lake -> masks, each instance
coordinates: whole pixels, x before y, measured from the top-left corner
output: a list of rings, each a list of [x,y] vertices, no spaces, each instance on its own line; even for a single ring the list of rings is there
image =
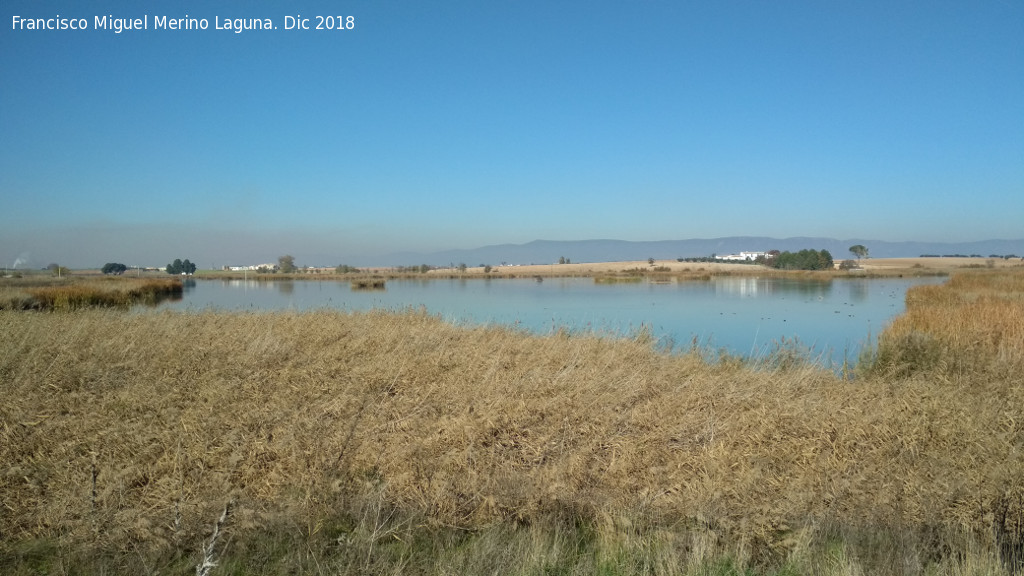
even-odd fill
[[[301,280],[188,280],[181,300],[163,303],[160,308],[195,310],[210,308],[229,310],[303,310],[327,307],[348,310],[423,308],[456,324],[498,324],[516,326],[540,334],[562,329],[628,336],[647,329],[661,344],[687,349],[691,343],[744,356],[766,355],[782,339],[795,339],[825,363],[841,364],[844,357],[854,361],[861,346],[904,310],[905,291],[913,285],[942,283],[943,278],[842,279],[819,281],[786,278],[720,277],[705,281],[686,281],[597,284],[590,278],[505,279],[470,279],[388,280],[384,290],[352,290],[348,281]]]

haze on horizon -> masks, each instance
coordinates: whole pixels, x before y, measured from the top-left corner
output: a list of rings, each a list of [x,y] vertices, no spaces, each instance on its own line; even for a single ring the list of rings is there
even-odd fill
[[[951,1],[920,7],[873,1],[844,5],[798,2],[780,6],[743,2],[449,2],[439,7],[411,1],[216,3],[197,6],[174,0],[141,7],[85,1],[8,0],[0,8],[0,263],[97,267],[106,262],[161,266],[176,258],[189,258],[202,267],[274,261],[287,252],[301,263],[333,265],[400,251],[426,252],[530,241],[610,238],[635,241],[740,236],[863,238],[949,242],[1024,237],[1024,3]],[[354,29],[338,31],[284,30],[284,16],[339,15],[354,15]],[[89,30],[14,30],[11,18],[52,18],[87,18]],[[271,19],[278,29],[235,32],[211,29],[215,17]],[[95,15],[148,19],[149,30],[114,31],[91,29]],[[185,17],[209,20],[208,30],[153,30],[153,16]]]

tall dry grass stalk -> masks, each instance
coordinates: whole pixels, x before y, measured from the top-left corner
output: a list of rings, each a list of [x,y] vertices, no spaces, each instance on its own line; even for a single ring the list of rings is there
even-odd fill
[[[1020,377],[1024,364],[1024,269],[1012,269],[1001,271],[981,271],[955,274],[945,285],[912,287],[906,295],[907,312],[891,323],[879,337],[877,370],[900,374],[927,372],[940,378],[965,380],[973,382],[985,380],[978,373]]]
[[[125,549],[200,548],[224,501],[233,501],[231,539],[272,530],[336,543],[364,541],[351,570],[370,571],[376,558],[417,538],[417,527],[468,534],[507,534],[498,539],[521,543],[536,527],[553,526],[578,540],[545,540],[536,550],[559,550],[587,566],[618,562],[617,548],[678,574],[705,550],[725,553],[736,566],[798,561],[812,542],[816,550],[848,550],[835,566],[875,566],[858,548],[840,548],[830,538],[861,534],[905,535],[891,556],[908,565],[935,566],[961,557],[948,543],[964,539],[986,559],[1021,542],[1012,519],[1021,518],[1024,486],[1024,387],[1018,373],[965,371],[957,380],[920,372],[879,372],[850,382],[809,364],[765,362],[758,370],[737,362],[711,363],[699,354],[665,355],[646,342],[559,333],[541,337],[506,329],[455,327],[421,312],[144,313],[86,310],[60,314],[0,313],[0,510],[0,534],[10,543],[49,539],[73,545]],[[451,559],[446,548],[435,553],[440,564]]]

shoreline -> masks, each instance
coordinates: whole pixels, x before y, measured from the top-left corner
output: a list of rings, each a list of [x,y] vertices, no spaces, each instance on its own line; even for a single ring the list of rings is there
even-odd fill
[[[1003,269],[1024,267],[1024,259],[981,258],[977,257],[911,257],[907,258],[867,258],[860,261],[859,268],[851,270],[838,270],[839,264],[848,259],[836,259],[834,270],[779,270],[760,265],[723,262],[681,262],[677,260],[655,260],[653,264],[646,260],[493,266],[488,273],[483,266],[468,267],[463,271],[453,268],[434,268],[424,272],[402,270],[398,267],[360,267],[357,272],[338,273],[330,268],[307,269],[289,273],[266,273],[213,270],[200,270],[186,279],[250,279],[260,281],[283,280],[331,280],[354,281],[369,278],[398,279],[541,278],[574,277],[639,277],[698,279],[713,276],[807,276],[839,278],[850,277],[896,277],[904,275],[939,276],[972,269]],[[70,278],[104,277],[98,270],[81,269],[70,272]],[[162,278],[175,277],[162,272],[151,271],[140,274],[124,274],[124,278]],[[47,274],[33,271],[24,275],[25,278],[42,278]],[[8,274],[7,278],[21,277]]]
[[[1000,269],[1024,266],[1024,261],[1017,259],[1010,260],[962,257],[917,257],[913,258],[869,258],[862,261],[858,270],[839,270],[838,265],[844,260],[836,260],[836,269],[829,271],[781,270],[759,265],[721,262],[680,262],[676,260],[655,260],[653,264],[646,260],[493,266],[487,273],[484,267],[468,267],[462,272],[455,268],[438,268],[423,272],[398,272],[395,267],[375,267],[361,268],[359,272],[339,274],[329,270],[283,274],[241,274],[237,272],[201,271],[197,278],[240,279],[244,277],[259,280],[292,279],[297,280],[347,280],[370,276],[388,279],[424,279],[497,278],[504,279],[527,278],[587,277],[593,278],[635,276],[658,278],[676,277],[690,279],[722,275],[751,276],[771,275],[805,277],[809,275],[835,278],[858,277],[897,277],[903,275],[940,276],[963,270],[988,268],[988,262],[992,261],[992,268]]]

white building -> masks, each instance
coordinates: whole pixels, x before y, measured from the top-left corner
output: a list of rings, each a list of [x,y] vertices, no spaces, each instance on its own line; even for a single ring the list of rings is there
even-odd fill
[[[258,270],[262,268],[270,270],[277,270],[279,264],[271,263],[269,264],[264,264],[244,266],[225,266],[223,269],[233,271],[254,271]]]
[[[738,254],[731,254],[722,256],[720,255],[715,257],[716,260],[735,261],[754,261],[759,257],[766,256],[767,252],[754,252],[742,251]]]

